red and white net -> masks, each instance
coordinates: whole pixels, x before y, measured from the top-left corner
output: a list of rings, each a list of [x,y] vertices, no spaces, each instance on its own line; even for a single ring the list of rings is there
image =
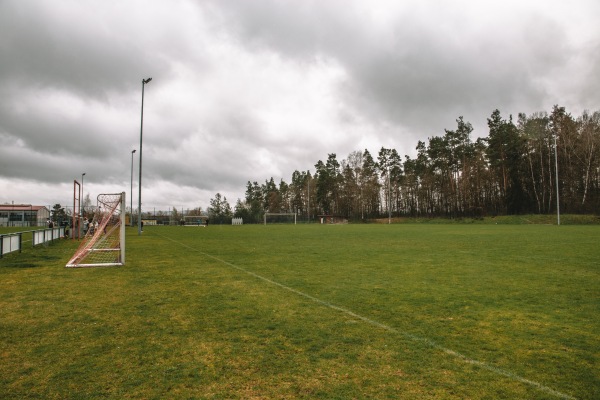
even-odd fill
[[[123,264],[122,258],[121,239],[121,227],[122,221],[121,217],[123,198],[122,200],[123,193],[118,194],[102,194],[97,197],[98,205],[92,219],[87,223],[87,230],[81,244],[71,259],[66,266],[67,267],[114,266]]]

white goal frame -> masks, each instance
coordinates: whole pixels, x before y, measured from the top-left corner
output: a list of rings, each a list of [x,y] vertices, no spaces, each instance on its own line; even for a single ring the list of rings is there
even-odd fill
[[[184,226],[200,226],[205,227],[208,216],[206,215],[188,215],[183,217],[184,222]],[[197,223],[200,219],[201,223]]]
[[[264,222],[264,225],[267,225],[267,217],[270,216],[293,216],[294,218],[294,225],[298,224],[297,223],[297,214],[295,213],[265,213],[263,218]]]
[[[66,265],[67,268],[92,267],[121,266],[125,264],[125,218],[126,196],[125,192],[113,194],[101,194],[97,196],[97,202],[98,206],[85,236],[79,247],[73,256]]]

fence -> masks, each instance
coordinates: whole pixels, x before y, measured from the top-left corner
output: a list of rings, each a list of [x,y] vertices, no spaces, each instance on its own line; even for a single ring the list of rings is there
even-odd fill
[[[0,259],[5,254],[16,251],[21,251],[22,243],[22,233],[16,233],[12,234],[0,235]]]
[[[57,239],[59,239],[64,236],[64,227],[60,227],[56,228],[49,228],[35,231],[31,232],[33,233],[32,241],[34,246],[48,242]]]
[[[28,233],[32,233],[32,246],[47,243],[65,236],[64,227],[57,227],[55,228],[48,228],[34,231],[20,232],[0,235],[0,259],[6,254],[17,251],[21,252],[23,245],[23,234]]]
[[[243,225],[243,219],[241,218],[232,218],[232,225]]]

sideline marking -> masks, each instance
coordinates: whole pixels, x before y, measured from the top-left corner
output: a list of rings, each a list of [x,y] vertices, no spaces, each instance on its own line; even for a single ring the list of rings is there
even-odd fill
[[[413,341],[424,343],[430,347],[460,360],[468,364],[474,365],[494,373],[533,387],[541,391],[559,398],[571,400],[576,400],[576,398],[556,390],[537,382],[522,377],[514,373],[468,357],[460,353],[445,347],[428,338],[417,336],[397,329],[364,316],[358,314],[348,309],[333,304],[275,281],[243,268],[193,247],[177,241],[166,236],[158,235],[166,239],[203,255],[263,281],[291,292],[327,307],[345,314],[379,328],[402,336]]]

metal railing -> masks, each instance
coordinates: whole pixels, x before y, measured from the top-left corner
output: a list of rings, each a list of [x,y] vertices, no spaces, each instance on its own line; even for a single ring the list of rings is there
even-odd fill
[[[0,235],[0,259],[6,254],[17,251],[21,252],[23,247],[23,234],[30,233],[32,236],[32,246],[34,246],[50,242],[57,239],[64,237],[65,233],[64,227],[57,227],[53,228],[47,228],[36,230],[21,232],[17,232]]]

